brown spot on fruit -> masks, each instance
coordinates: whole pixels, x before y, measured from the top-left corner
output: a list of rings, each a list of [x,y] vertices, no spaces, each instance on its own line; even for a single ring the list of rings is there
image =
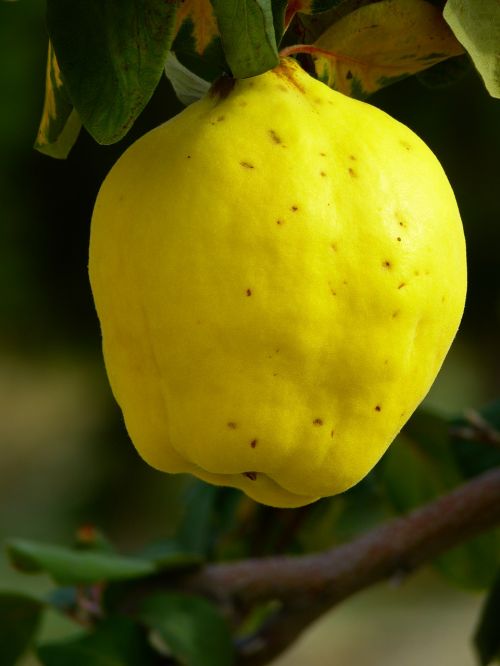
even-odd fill
[[[400,227],[405,228],[407,227],[407,222],[405,217],[400,211],[396,211],[395,214],[396,220],[397,220]]]
[[[392,318],[397,318],[399,314],[399,310],[397,310],[392,313]]]
[[[323,171],[321,171],[320,174],[320,176],[325,177],[326,177],[327,174]]]
[[[391,262],[388,260],[384,260],[383,263],[383,267],[386,268],[391,268]]]
[[[333,438],[335,430],[334,432],[333,428],[330,432],[330,437]]]
[[[292,211],[295,212],[298,210],[298,206],[296,205],[292,205],[291,208]]]
[[[276,219],[276,224],[278,225],[282,225],[283,223],[283,221],[279,219],[277,221]]]
[[[380,405],[376,405],[375,407],[375,411],[379,412],[381,411],[381,407]]]
[[[274,143],[279,144],[283,143],[280,137],[276,132],[275,130],[271,129],[269,131],[270,136]]]
[[[356,178],[357,176],[357,174],[354,169],[350,168],[348,170],[349,175],[353,178]]]
[[[221,122],[225,120],[225,116],[223,115],[221,115],[217,117],[217,122]]]
[[[243,167],[249,169],[253,169],[255,168],[253,164],[250,163],[245,161],[241,161],[240,164]]]
[[[404,150],[410,151],[412,148],[411,144],[409,142],[402,140],[401,139],[400,144],[406,149]]]
[[[251,448],[255,448],[257,444],[257,439],[253,439],[250,443]]]
[[[316,426],[322,426],[323,424],[323,423],[322,419],[318,418],[317,418],[313,421],[313,425]]]
[[[397,237],[397,241],[400,242],[401,242],[402,238],[401,240],[401,237]]]
[[[324,157],[325,155],[326,157],[326,153],[322,152],[320,152],[319,155]]]
[[[237,428],[237,424],[234,422],[228,422],[227,424],[228,428],[233,429],[233,430]]]
[[[242,474],[251,480],[254,481],[257,479],[257,473],[253,471],[249,471],[251,472],[246,472]]]
[[[356,156],[355,156],[351,154],[350,156],[349,154],[349,159],[353,161],[356,161]]]
[[[407,284],[403,282],[398,285],[398,289],[401,289],[405,287],[406,285]]]
[[[250,288],[247,288],[246,292],[246,296],[249,297],[252,295],[252,292]]]

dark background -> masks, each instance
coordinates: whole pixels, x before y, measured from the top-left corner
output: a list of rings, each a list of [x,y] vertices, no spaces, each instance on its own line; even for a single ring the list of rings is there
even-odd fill
[[[58,161],[35,152],[32,148],[43,104],[47,41],[41,0],[0,1],[0,535],[69,541],[78,525],[95,522],[126,550],[164,534],[173,523],[183,478],[165,476],[147,467],[137,456],[124,431],[121,416],[109,392],[100,353],[99,328],[92,301],[87,274],[89,224],[96,193],[105,174],[129,143],[182,108],[164,78],[150,104],[126,138],[115,146],[99,146],[83,131],[67,161]],[[500,306],[499,252],[500,244],[499,204],[500,102],[489,97],[478,75],[471,69],[459,82],[445,89],[429,90],[414,77],[378,93],[369,100],[409,126],[427,142],[442,162],[454,189],[461,209],[468,245],[469,285],[467,305],[461,330],[426,404],[445,413],[458,413],[466,407],[479,407],[500,394],[500,360],[498,351]],[[4,563],[0,567],[0,585],[42,585],[13,575]],[[391,666],[387,655],[377,662],[374,652],[369,662],[351,656],[353,666],[369,664]],[[436,614],[444,591],[426,578],[422,584],[434,590]],[[466,648],[449,664],[469,664]],[[468,601],[453,597],[453,608],[468,609]],[[434,651],[431,663],[447,664]],[[418,592],[409,597],[418,606]],[[349,632],[349,613],[343,629]]]

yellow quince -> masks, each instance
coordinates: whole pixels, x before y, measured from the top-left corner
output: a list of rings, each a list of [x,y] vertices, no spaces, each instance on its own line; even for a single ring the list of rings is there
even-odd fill
[[[411,130],[371,105],[344,96],[307,75],[293,60],[283,59],[277,68],[255,77],[214,87],[210,94],[135,142],[116,163],[102,185],[93,214],[90,250],[90,278],[102,331],[104,356],[109,379],[132,441],[148,464],[167,472],[193,474],[210,483],[237,487],[259,502],[279,507],[297,507],[345,490],[367,475],[428,391],[456,332],[463,310],[466,287],[466,267],[463,231],[453,192],[435,155]]]

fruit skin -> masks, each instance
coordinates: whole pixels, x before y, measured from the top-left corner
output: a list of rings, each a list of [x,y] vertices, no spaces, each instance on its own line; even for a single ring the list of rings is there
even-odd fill
[[[458,210],[449,182],[433,153],[408,128],[372,106],[334,92],[302,71],[294,61],[284,59],[279,67],[260,76],[239,81],[225,94],[212,93],[138,140],[120,158],[102,185],[93,214],[90,250],[90,280],[102,329],[104,358],[113,392],[123,411],[129,435],[146,462],[163,471],[190,473],[212,483],[237,487],[259,502],[280,507],[295,507],[343,491],[359,481],[374,466],[431,386],[456,332],[463,310],[466,287],[465,244]]]

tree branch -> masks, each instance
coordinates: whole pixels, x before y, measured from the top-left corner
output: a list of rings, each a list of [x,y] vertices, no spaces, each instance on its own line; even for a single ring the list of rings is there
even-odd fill
[[[308,625],[333,606],[357,592],[382,580],[408,573],[451,548],[500,523],[500,467],[469,481],[452,492],[414,511],[405,517],[393,520],[366,533],[353,541],[321,553],[295,557],[287,556],[271,557],[228,563],[207,565],[184,580],[183,588],[211,597],[227,608],[232,608],[240,614],[260,602],[276,599],[282,603],[282,608],[254,639],[241,645],[238,664],[242,666],[259,666],[266,664],[290,645]]]

